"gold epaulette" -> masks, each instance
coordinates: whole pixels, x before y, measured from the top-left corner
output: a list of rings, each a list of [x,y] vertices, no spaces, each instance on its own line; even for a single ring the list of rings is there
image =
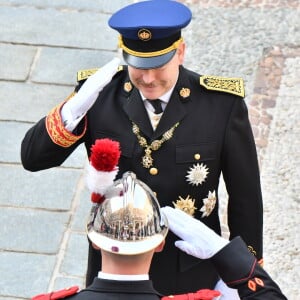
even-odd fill
[[[244,84],[244,82],[242,78],[229,78],[223,77],[213,76],[203,75],[205,76],[200,76],[200,85],[201,85],[207,89],[210,90],[220,91],[237,95],[241,97],[245,97]]]
[[[77,81],[80,82],[80,81],[85,80],[90,76],[97,72],[100,68],[93,68],[91,69],[81,70],[77,72]],[[118,72],[123,70],[123,66],[121,64],[118,68]]]

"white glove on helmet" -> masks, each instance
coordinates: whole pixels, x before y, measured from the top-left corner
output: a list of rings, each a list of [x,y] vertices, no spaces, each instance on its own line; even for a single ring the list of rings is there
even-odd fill
[[[117,72],[120,61],[120,58],[114,58],[108,63],[102,67],[95,73],[88,78],[77,93],[70,100],[66,102],[62,108],[61,113],[62,119],[64,123],[67,130],[72,131],[78,125],[81,120],[97,99],[99,92],[109,83],[116,72]]]
[[[170,230],[176,235],[183,240],[175,241],[175,246],[188,254],[201,259],[207,259],[213,256],[227,244],[230,242],[223,238],[222,238],[200,221],[190,216],[186,213],[181,210],[169,207],[165,207],[161,210],[166,216],[168,221]]]

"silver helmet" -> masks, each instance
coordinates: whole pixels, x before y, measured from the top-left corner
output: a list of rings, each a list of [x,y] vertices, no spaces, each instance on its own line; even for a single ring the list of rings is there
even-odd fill
[[[121,179],[117,180],[104,194],[105,199],[101,204],[97,204],[92,207],[87,226],[87,231],[89,239],[96,245],[102,249],[111,252],[123,255],[132,255],[146,252],[158,246],[164,239],[168,231],[167,219],[161,214],[158,202],[152,190],[145,184],[141,181],[137,179],[135,174],[131,172],[126,172]]]

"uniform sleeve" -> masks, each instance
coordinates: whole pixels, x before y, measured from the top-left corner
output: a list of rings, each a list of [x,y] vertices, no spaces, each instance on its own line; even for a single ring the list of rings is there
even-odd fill
[[[230,232],[230,240],[237,236],[241,236],[247,245],[250,251],[260,260],[262,256],[263,211],[259,169],[256,148],[246,105],[243,99],[237,97],[233,105],[226,130],[222,155],[222,172],[228,194],[228,224]]]
[[[229,287],[237,289],[241,299],[250,300],[263,300],[267,299],[278,300],[287,300],[276,283],[272,279],[267,272],[262,269],[258,263],[256,258],[248,251],[247,247],[240,237],[234,239],[215,255],[210,259],[222,279]]]
[[[21,144],[21,159],[24,169],[31,171],[38,171],[61,165],[82,141],[82,137],[84,136],[86,129],[86,118],[78,125],[76,133],[69,132],[65,129],[60,116],[60,110],[61,104],[53,109],[47,116],[43,118],[28,130]]]

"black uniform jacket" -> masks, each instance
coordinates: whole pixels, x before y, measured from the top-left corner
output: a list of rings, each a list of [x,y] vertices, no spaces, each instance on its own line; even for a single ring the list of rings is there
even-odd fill
[[[287,300],[276,283],[271,278],[260,266],[255,258],[248,250],[241,238],[237,237],[210,259],[221,277],[229,287],[237,288],[241,299],[250,300]],[[92,285],[78,293],[68,297],[66,295],[70,295],[68,289],[36,296],[34,299],[43,300],[68,298],[73,300],[86,299],[153,299],[160,299],[160,294],[154,290],[150,280],[142,281],[120,281],[106,280],[95,278]],[[186,294],[174,295],[162,297],[162,299],[184,300],[194,299],[192,293]]]
[[[219,252],[211,258],[211,260],[221,277],[228,286],[237,289],[241,299],[254,300],[279,300],[287,299],[282,293],[279,287],[261,267],[254,256],[250,254],[245,244],[240,237],[236,237],[226,246]]]
[[[93,300],[102,299],[109,300],[122,299],[127,300],[135,299],[156,300],[160,299],[162,295],[157,292],[153,287],[151,280],[139,281],[121,281],[107,280],[95,278],[93,282],[90,286],[71,297],[68,297],[68,300],[78,300],[82,299]]]
[[[64,126],[58,122],[57,110],[41,120],[28,131],[22,142],[21,157],[24,168],[32,171],[36,171],[61,165],[64,161],[80,143],[84,142],[89,156],[91,146],[98,138],[110,138],[120,142],[121,151],[118,178],[126,171],[132,171],[156,193],[161,206],[186,203],[191,204],[195,209],[194,217],[200,220],[220,234],[220,223],[218,213],[218,192],[219,178],[222,171],[229,197],[228,212],[228,223],[230,230],[230,238],[240,235],[260,260],[262,253],[262,202],[256,149],[245,103],[242,97],[228,93],[207,89],[200,85],[200,75],[181,67],[177,83],[156,130],[153,132],[150,121],[138,90],[130,82],[125,66],[100,93],[98,98],[68,142],[63,144],[66,135],[61,134]],[[170,233],[167,238],[165,250],[155,256],[150,272],[155,288],[165,294],[190,292],[203,288],[213,288],[217,280],[217,275],[209,261],[201,261],[178,251],[174,246],[175,236]],[[157,151],[152,151],[153,165],[159,173],[152,175],[149,169],[144,167],[141,162],[145,153],[132,129],[133,122],[139,127],[141,136],[146,138],[148,145],[154,140],[161,140],[163,134],[179,122],[171,138],[163,143]],[[88,285],[97,274],[101,256],[91,248],[89,258]],[[201,170],[202,180],[197,180],[197,174],[197,169]],[[82,131],[86,121],[86,132]],[[204,200],[209,202],[204,206]],[[75,133],[79,136],[76,140]]]

